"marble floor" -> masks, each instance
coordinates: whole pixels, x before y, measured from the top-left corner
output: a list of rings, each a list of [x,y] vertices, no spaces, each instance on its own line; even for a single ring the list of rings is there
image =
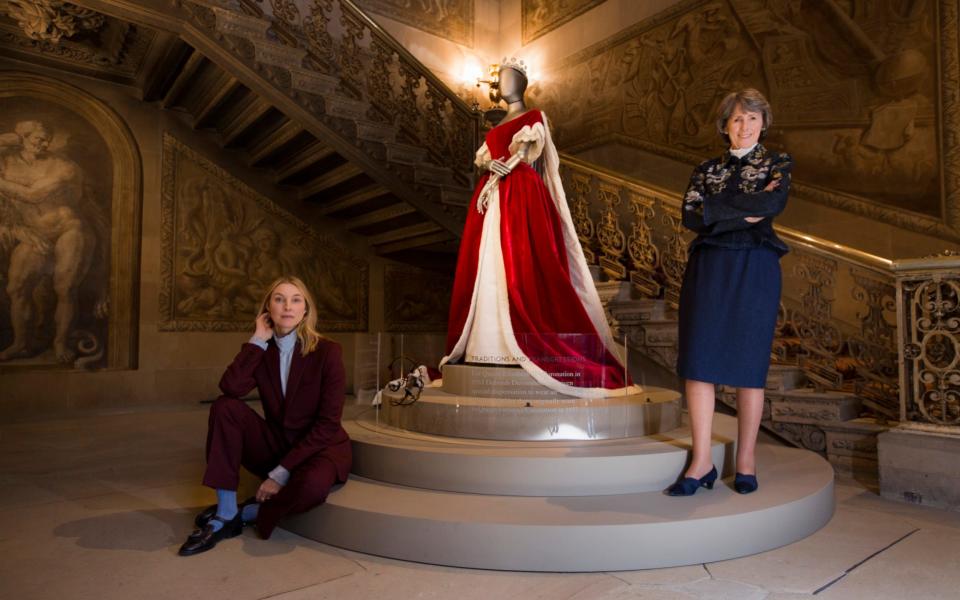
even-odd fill
[[[782,600],[814,597],[828,599],[933,599],[960,598],[960,514],[890,502],[855,484],[838,483],[836,515],[824,529],[793,545],[741,559],[669,569],[627,572],[564,574],[480,571],[401,562],[329,547],[280,530],[267,542],[248,532],[202,555],[182,559],[175,552],[191,528],[193,514],[211,501],[211,492],[200,486],[206,408],[185,411],[111,415],[0,426],[0,599],[274,599],[278,600],[396,598],[479,600],[507,599],[691,599]]]

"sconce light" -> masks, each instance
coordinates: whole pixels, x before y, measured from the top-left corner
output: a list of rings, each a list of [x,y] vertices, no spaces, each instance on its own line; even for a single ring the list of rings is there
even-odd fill
[[[505,115],[507,111],[500,106],[501,97],[499,87],[499,76],[500,64],[490,64],[488,71],[488,79],[477,79],[476,85],[479,89],[483,83],[489,86],[488,93],[488,97],[492,103],[490,107],[483,111],[485,121],[487,121],[492,125],[496,125]]]
[[[495,105],[499,104],[501,98],[499,88],[499,64],[489,64],[488,75],[489,79],[477,79],[476,87],[480,88],[482,84],[487,84],[489,87],[488,96],[491,102]]]

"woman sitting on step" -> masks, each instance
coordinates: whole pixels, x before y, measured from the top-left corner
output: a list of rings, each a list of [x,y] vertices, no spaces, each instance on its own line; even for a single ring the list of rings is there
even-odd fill
[[[206,446],[207,468],[202,482],[217,491],[217,503],[195,517],[196,529],[178,551],[185,557],[211,549],[221,540],[239,535],[244,525],[255,525],[260,536],[267,539],[280,519],[286,515],[304,512],[324,502],[333,484],[346,481],[351,465],[351,443],[341,423],[345,386],[345,371],[339,345],[322,337],[316,330],[316,306],[304,283],[294,276],[277,279],[268,289],[255,322],[255,332],[227,368],[219,383],[223,394],[211,405]],[[263,480],[254,498],[237,505],[237,490],[241,465]],[[263,408],[263,417],[239,399],[257,387]]]
[[[780,258],[789,249],[774,233],[772,219],[785,208],[793,164],[789,154],[770,151],[759,143],[772,123],[772,113],[769,104],[758,90],[747,89],[727,95],[720,105],[716,126],[730,148],[720,157],[703,162],[694,171],[683,200],[682,219],[685,226],[698,234],[689,247],[689,257],[680,295],[678,374],[685,379],[685,390],[693,436],[693,458],[683,477],[667,491],[672,496],[692,495],[701,487],[712,488],[718,473],[711,460],[712,428],[716,383],[737,388],[738,438],[734,487],[742,495],[757,490],[755,447],[764,404],[764,391],[781,292]]]

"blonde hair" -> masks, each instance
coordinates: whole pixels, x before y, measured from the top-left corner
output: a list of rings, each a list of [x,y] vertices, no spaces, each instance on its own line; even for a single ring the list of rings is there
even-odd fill
[[[304,317],[296,328],[296,333],[301,346],[301,352],[304,357],[315,349],[320,341],[326,338],[316,330],[317,316],[313,297],[304,283],[300,278],[293,276],[282,276],[274,281],[268,288],[260,307],[258,314],[269,311],[269,305],[271,297],[278,286],[284,283],[290,284],[298,288],[306,301],[306,311]]]

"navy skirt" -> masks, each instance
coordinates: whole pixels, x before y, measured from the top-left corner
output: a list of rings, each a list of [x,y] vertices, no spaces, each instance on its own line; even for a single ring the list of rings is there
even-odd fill
[[[690,255],[686,268],[679,301],[679,350],[677,370],[679,376],[686,379],[746,388],[764,388],[770,361],[770,356],[779,307],[782,282],[779,255],[774,249],[766,246],[750,249],[728,249],[704,244],[696,247]]]

